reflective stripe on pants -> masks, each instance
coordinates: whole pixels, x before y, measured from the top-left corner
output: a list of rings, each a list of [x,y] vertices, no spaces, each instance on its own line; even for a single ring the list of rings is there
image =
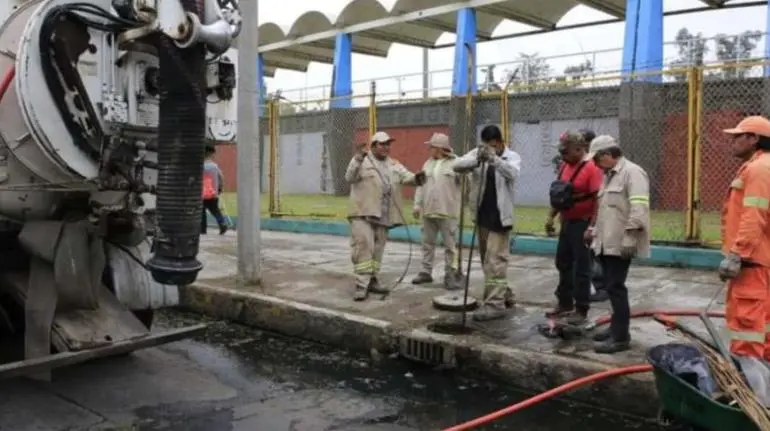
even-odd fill
[[[768,345],[767,328],[769,305],[768,301],[770,282],[770,269],[762,267],[750,267],[742,269],[737,277],[729,282],[728,287],[726,305],[726,320],[730,342],[730,351],[735,354],[762,358],[766,356],[766,350],[770,355],[770,348],[764,348]]]
[[[363,219],[353,219],[350,221],[351,237],[351,258],[357,286],[367,286],[371,277],[377,275],[380,269],[385,246],[387,238],[387,227],[377,225]]]

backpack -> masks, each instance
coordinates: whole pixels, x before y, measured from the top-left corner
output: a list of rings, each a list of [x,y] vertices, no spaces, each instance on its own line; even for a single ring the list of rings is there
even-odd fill
[[[564,170],[564,165],[558,172],[557,180],[551,183],[549,191],[550,203],[551,207],[560,211],[567,210],[573,207],[576,202],[591,197],[589,196],[585,197],[582,199],[574,199],[574,192],[573,181],[587,163],[587,161],[582,161],[567,182],[560,179]]]
[[[202,199],[205,200],[213,199],[217,197],[217,190],[215,186],[215,179],[214,177],[215,173],[211,172],[203,172],[203,178]]]

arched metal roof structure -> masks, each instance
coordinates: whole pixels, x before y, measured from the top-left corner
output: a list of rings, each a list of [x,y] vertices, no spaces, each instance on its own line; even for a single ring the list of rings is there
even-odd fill
[[[432,48],[444,33],[454,33],[456,28],[456,11],[468,7],[476,8],[477,14],[477,32],[479,40],[491,39],[494,31],[502,22],[508,20],[545,30],[556,30],[558,22],[571,10],[578,5],[584,5],[618,18],[624,18],[626,0],[469,0],[465,1],[447,0],[352,0],[339,10],[328,13],[313,10],[303,13],[288,28],[272,23],[264,23],[259,26],[260,52],[263,56],[266,76],[273,76],[277,68],[306,72],[310,62],[333,63],[335,35],[341,32],[352,34],[352,52],[386,58],[392,43]],[[731,0],[700,0],[710,7],[720,7]]]

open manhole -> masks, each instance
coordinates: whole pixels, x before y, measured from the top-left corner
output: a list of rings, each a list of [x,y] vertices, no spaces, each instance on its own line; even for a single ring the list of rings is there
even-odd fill
[[[427,329],[432,332],[445,335],[468,335],[474,332],[473,328],[466,324],[464,325],[460,322],[438,322],[427,325]]]

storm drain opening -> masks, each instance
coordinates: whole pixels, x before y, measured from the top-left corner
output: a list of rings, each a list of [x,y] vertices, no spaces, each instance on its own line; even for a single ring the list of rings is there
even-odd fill
[[[409,337],[403,337],[399,339],[399,352],[402,357],[414,361],[430,365],[437,366],[441,365],[443,366],[454,367],[456,362],[453,348],[445,346],[441,343],[414,339]]]

